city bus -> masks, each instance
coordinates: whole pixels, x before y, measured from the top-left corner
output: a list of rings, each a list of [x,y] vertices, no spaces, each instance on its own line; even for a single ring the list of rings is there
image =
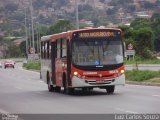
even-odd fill
[[[114,93],[115,87],[117,85],[125,85],[125,72],[123,59],[124,55],[124,50],[122,38],[120,29],[112,28],[90,28],[84,29],[74,30],[46,36],[41,37],[41,78],[47,83],[49,92],[55,91],[58,92],[63,88],[65,93],[70,94],[74,93],[76,89],[88,90],[92,90],[95,88],[106,89],[106,93]]]

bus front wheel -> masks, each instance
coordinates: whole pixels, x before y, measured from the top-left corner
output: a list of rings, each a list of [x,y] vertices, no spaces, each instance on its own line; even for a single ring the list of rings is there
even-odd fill
[[[47,80],[48,90],[49,92],[53,92],[54,90],[53,84],[52,86],[50,80],[48,73],[47,75]]]
[[[106,89],[107,93],[111,94],[114,93],[115,87],[116,86],[107,86]]]
[[[57,86],[55,88],[55,92],[60,92],[61,91],[61,87]]]
[[[74,92],[74,88],[72,88],[68,87],[68,84],[66,80],[64,80],[64,92],[67,94],[72,95]]]
[[[48,82],[48,88],[49,92],[53,92],[54,90],[54,88],[51,84],[49,80]]]

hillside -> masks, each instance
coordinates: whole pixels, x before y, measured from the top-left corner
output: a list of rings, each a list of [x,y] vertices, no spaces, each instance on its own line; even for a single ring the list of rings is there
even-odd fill
[[[80,22],[82,26],[88,25],[89,26],[102,26],[118,24],[123,24],[128,23],[133,20],[137,17],[148,17],[152,16],[153,12],[160,10],[160,1],[158,0],[151,0],[153,1],[147,0],[80,0],[78,1],[79,5],[79,16]],[[28,24],[30,21],[30,0],[1,0],[0,3],[0,35],[2,36],[6,34],[12,34],[10,35],[20,36],[25,33],[24,32],[24,25],[25,11],[26,9],[27,17],[26,15]],[[33,0],[34,16],[34,21],[37,22],[41,24],[50,25],[52,24],[59,19],[68,19],[74,23],[75,23],[75,0]]]

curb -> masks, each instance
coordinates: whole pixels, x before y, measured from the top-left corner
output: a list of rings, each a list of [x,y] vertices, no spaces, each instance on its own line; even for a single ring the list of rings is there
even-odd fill
[[[156,86],[160,87],[160,83],[156,83],[146,82],[142,82],[130,81],[126,81],[126,84],[137,85],[152,86]]]

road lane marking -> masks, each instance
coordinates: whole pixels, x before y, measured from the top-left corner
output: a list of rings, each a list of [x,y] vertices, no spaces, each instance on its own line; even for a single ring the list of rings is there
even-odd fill
[[[37,94],[41,94],[42,95],[44,93],[38,92],[34,92]]]
[[[154,97],[160,97],[160,95],[151,95]]]
[[[116,108],[116,110],[123,112],[129,113],[132,114],[138,114],[138,113],[133,111],[127,110],[120,108]]]
[[[20,87],[14,87],[17,89],[22,90],[22,88]]]
[[[7,114],[9,112],[4,111],[6,110],[0,109],[0,113],[3,114]]]
[[[139,113],[132,111],[127,111],[129,110],[125,111],[126,112],[132,114],[137,114]]]

